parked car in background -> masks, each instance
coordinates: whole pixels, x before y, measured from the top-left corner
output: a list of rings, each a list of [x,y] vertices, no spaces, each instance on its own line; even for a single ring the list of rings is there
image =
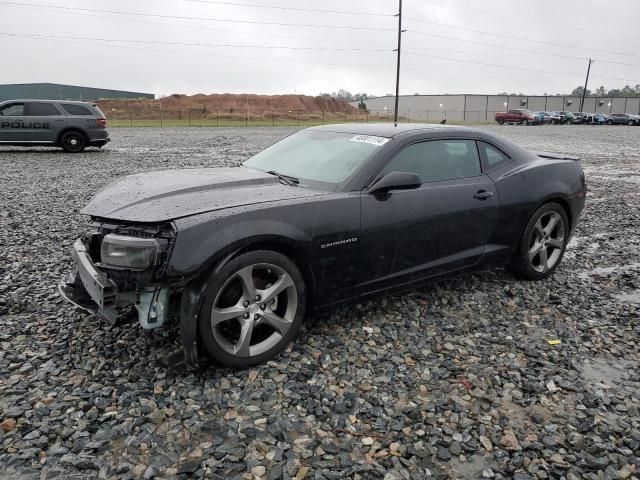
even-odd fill
[[[575,117],[573,113],[565,111],[560,111],[562,112],[553,112],[556,113],[560,118],[560,123],[563,124],[572,124]]]
[[[599,114],[587,113],[584,117],[584,122],[585,124],[596,125],[603,125],[607,123],[607,118],[605,115]]]
[[[560,116],[553,112],[543,111],[541,112],[536,112],[539,113],[543,118],[543,123],[546,124],[558,124],[562,121],[561,120]]]
[[[571,122],[574,124],[583,124],[584,122],[584,116],[585,114],[581,112],[576,112],[578,113],[573,113],[574,117],[573,121]]]
[[[494,117],[496,122],[501,125],[505,123],[527,124],[532,124],[535,122],[535,118],[533,114],[530,110],[524,109],[513,109],[506,112],[496,112]]]
[[[544,124],[544,115],[542,115],[542,112],[533,112],[534,120],[533,124],[540,125]]]
[[[0,103],[0,145],[25,146],[43,146],[60,147],[70,153],[79,153],[89,146],[101,147],[110,141],[106,126],[106,118],[100,109],[93,103],[76,101],[36,100],[11,100]]]
[[[614,113],[609,116],[607,123],[609,125],[629,125],[631,126],[639,124],[638,119],[632,115],[624,113]]]

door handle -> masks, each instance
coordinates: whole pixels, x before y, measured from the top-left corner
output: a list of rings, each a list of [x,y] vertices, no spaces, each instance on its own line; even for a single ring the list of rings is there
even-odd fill
[[[485,200],[492,197],[494,192],[490,192],[485,190],[480,190],[474,194],[473,197],[480,200]]]

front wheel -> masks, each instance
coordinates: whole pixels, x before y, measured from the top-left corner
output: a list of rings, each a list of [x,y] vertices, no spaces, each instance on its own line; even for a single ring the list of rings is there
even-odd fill
[[[607,123],[607,125],[612,125],[615,123],[611,120],[609,120],[605,123]]]
[[[628,125],[631,126],[637,125],[636,124],[633,120],[629,120],[631,121],[628,121]]]
[[[80,153],[85,149],[86,145],[86,140],[83,134],[76,131],[68,132],[61,137],[61,146],[63,150],[69,153]]]
[[[541,206],[532,216],[525,229],[512,264],[514,272],[520,277],[533,280],[540,280],[548,277],[556,270],[564,254],[569,233],[569,226],[567,214],[562,206],[552,202]]]
[[[198,322],[200,337],[208,353],[220,364],[230,367],[246,367],[266,362],[282,351],[298,333],[304,318],[306,306],[305,282],[297,266],[287,257],[277,252],[261,250],[247,252],[233,259],[211,277],[199,315]]]

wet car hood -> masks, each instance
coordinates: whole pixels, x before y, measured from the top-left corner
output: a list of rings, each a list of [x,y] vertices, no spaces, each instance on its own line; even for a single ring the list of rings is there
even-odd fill
[[[132,175],[109,185],[94,196],[81,213],[103,218],[136,222],[159,222],[216,210],[282,200],[303,198],[313,196],[325,195],[328,193],[301,187],[294,187],[282,184],[275,176],[243,167],[219,168],[168,170]]]

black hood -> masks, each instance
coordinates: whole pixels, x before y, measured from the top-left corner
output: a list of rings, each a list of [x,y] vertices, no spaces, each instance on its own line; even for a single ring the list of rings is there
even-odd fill
[[[275,201],[322,195],[327,193],[301,187],[294,187],[282,184],[275,176],[243,167],[219,168],[168,170],[132,175],[113,183],[96,194],[82,211],[82,213],[98,217],[136,222],[159,222],[221,209]]]

